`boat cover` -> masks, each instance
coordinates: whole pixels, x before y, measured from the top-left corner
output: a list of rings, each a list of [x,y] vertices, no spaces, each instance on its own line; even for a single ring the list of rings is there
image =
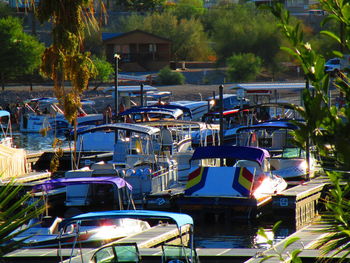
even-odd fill
[[[177,108],[173,109],[167,108],[158,108],[158,106],[152,106],[148,107],[133,107],[118,114],[121,116],[132,114],[136,114],[151,113],[167,115],[171,115],[172,117],[176,119],[182,115],[183,115],[183,111],[181,109]]]
[[[112,211],[91,212],[78,215],[71,218],[65,219],[60,225],[64,226],[76,221],[83,220],[92,220],[102,218],[132,218],[144,220],[149,219],[156,219],[160,220],[169,219],[174,221],[179,228],[183,226],[188,224],[193,225],[193,221],[192,217],[186,214],[180,213],[168,212],[162,211],[140,210],[114,210]]]
[[[132,186],[126,181],[122,178],[118,177],[80,177],[82,178],[77,177],[75,178],[63,178],[48,180],[34,186],[33,188],[33,192],[44,191],[48,191],[56,188],[73,185],[84,184],[113,184],[117,186],[119,188],[128,187],[128,189],[132,190]]]
[[[239,132],[245,130],[266,129],[270,129],[268,128],[275,129],[290,129],[294,130],[298,129],[298,126],[290,122],[286,121],[267,121],[269,122],[265,122],[254,125],[242,127],[238,128],[237,132]]]
[[[132,132],[148,134],[149,135],[155,134],[159,132],[159,128],[155,127],[151,127],[139,124],[121,123],[115,123],[111,124],[107,124],[91,127],[81,127],[83,128],[77,130],[77,135],[83,134],[86,133],[91,133],[99,131],[108,130],[115,130],[113,131],[122,130],[128,130]]]
[[[229,158],[234,159],[255,161],[262,165],[264,159],[270,157],[269,152],[266,150],[261,148],[244,146],[234,146],[225,145],[221,146],[214,146],[198,147],[193,154],[191,160],[205,159],[218,158]]]
[[[188,181],[186,185],[185,196],[208,197],[250,197],[252,194],[252,189],[255,178],[258,178],[257,170],[253,167],[200,167],[189,175]]]
[[[0,110],[0,118],[3,117],[10,117],[10,113],[8,111],[4,110]]]
[[[19,149],[0,144],[0,172],[1,180],[5,180],[26,174],[26,153],[24,149]]]

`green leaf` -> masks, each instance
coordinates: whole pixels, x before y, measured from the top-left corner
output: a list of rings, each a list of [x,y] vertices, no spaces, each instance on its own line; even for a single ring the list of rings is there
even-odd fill
[[[323,31],[320,32],[320,33],[328,36],[335,40],[339,43],[341,43],[341,39],[334,33],[330,31],[323,30]]]
[[[284,244],[284,246],[282,247],[286,248],[297,241],[301,239],[298,237],[290,237],[292,238],[288,238]]]

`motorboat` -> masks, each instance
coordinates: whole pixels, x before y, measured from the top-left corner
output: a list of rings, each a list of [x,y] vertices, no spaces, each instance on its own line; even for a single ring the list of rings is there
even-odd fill
[[[147,121],[170,120],[177,120],[184,119],[184,110],[191,112],[187,109],[181,109],[180,107],[163,105],[158,106],[154,105],[152,106],[136,106],[128,109],[122,112],[120,112],[119,117],[124,118],[125,122],[138,123]]]
[[[39,132],[43,130],[66,131],[72,128],[72,126],[65,118],[63,110],[60,107],[59,103],[57,99],[52,97],[45,97],[41,98],[35,98],[25,101],[20,114],[20,132]],[[96,125],[103,122],[103,115],[93,111],[94,102],[90,100],[81,100],[81,106],[78,110],[77,122],[78,126],[92,125]]]
[[[80,167],[89,167],[89,170],[102,172],[106,175],[118,175],[128,181],[133,187],[133,194],[135,199],[141,200],[145,194],[155,191],[165,190],[171,185],[178,181],[177,165],[171,157],[169,153],[169,146],[163,139],[161,130],[156,127],[152,127],[145,125],[125,123],[112,123],[98,126],[82,130],[78,130],[77,135],[77,152],[91,152],[90,158],[86,157],[80,161]],[[96,151],[108,153],[112,153],[112,157],[109,161],[99,162],[95,161],[94,152]]]
[[[135,209],[132,193],[133,188],[125,179],[115,176],[98,173],[94,173],[90,170],[84,169],[79,170],[73,170],[66,172],[66,178],[61,178],[49,180],[34,185],[33,190],[34,198],[45,200],[45,205],[48,215],[62,217],[66,218],[87,211],[96,210],[94,211],[114,209]]]
[[[268,151],[261,148],[240,146],[216,146],[198,147],[194,152],[191,160],[200,160],[200,166],[188,175],[188,180],[183,195],[178,196],[177,203],[181,211],[187,212],[196,215],[205,213],[212,214],[226,214],[227,218],[255,218],[259,216],[261,212],[272,200],[272,196],[281,192],[287,187],[286,181],[281,177],[271,173],[268,166],[268,161],[269,155]]]
[[[143,219],[141,220],[156,222],[151,225],[152,227],[157,226],[160,221],[162,225],[166,224],[175,225],[178,230],[178,239],[173,241],[170,243],[161,244],[161,262],[164,263],[176,262],[191,263],[189,262],[195,263],[199,262],[198,256],[194,244],[194,225],[193,218],[186,214],[161,211],[141,210],[137,210],[135,211],[110,211],[110,214],[116,217],[125,216],[132,218]],[[109,262],[142,262],[142,260],[137,243],[128,243],[120,241],[116,242],[113,242],[102,247],[95,251],[90,260],[90,262],[96,263]]]
[[[314,177],[317,171],[317,159],[315,155],[312,151],[312,147],[309,148],[310,157],[308,161],[306,157],[306,151],[296,145],[293,141],[293,131],[298,129],[298,126],[290,121],[280,120],[276,120],[272,121],[264,122],[252,126],[242,127],[237,130],[237,145],[242,146],[250,146],[263,148],[269,151],[270,155],[269,162],[273,173],[280,176],[289,181],[298,181]]]
[[[107,212],[96,212],[94,213],[88,213],[65,219],[58,217],[53,218],[53,217],[46,216],[41,219],[32,219],[28,225],[24,225],[16,231],[22,231],[14,240],[23,242],[23,247],[32,248],[56,248],[67,247],[69,248],[79,244],[79,246],[95,248],[116,240],[150,229],[150,226],[148,222],[138,219],[126,217],[115,218]],[[97,213],[99,216],[95,216]]]
[[[10,112],[9,112],[5,110],[0,110],[0,144],[3,145],[10,147],[14,147],[13,142],[12,128]]]

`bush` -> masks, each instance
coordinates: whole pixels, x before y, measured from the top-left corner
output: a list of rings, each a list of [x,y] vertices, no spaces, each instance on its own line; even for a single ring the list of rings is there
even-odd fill
[[[262,61],[260,57],[256,57],[255,55],[251,53],[246,53],[248,54],[242,54],[234,55],[228,58],[226,62],[228,67],[227,73],[226,73],[229,80],[232,81],[250,81],[255,80],[257,75],[261,72]]]
[[[162,69],[161,69],[158,75],[158,80],[160,84],[165,85],[169,85],[184,84],[185,80],[185,79],[184,75],[179,72],[172,71],[170,68],[171,67],[166,67]]]

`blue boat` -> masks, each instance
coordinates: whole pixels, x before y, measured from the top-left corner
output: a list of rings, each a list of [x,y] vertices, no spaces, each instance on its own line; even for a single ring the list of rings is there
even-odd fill
[[[274,194],[278,194],[286,188],[287,184],[283,178],[272,174],[268,168],[268,160],[269,154],[266,150],[254,147],[234,146],[209,146],[197,148],[192,157],[192,161],[200,161],[198,168],[189,174],[187,183],[183,195],[178,198],[178,205],[181,210],[196,214],[202,214],[206,212],[212,214],[218,214],[225,213],[230,218],[255,218],[259,215],[263,207],[270,203]]]
[[[194,239],[193,235],[194,231],[194,225],[193,218],[186,214],[160,211],[142,210],[137,210],[135,211],[110,211],[102,213],[89,213],[75,217],[64,222],[64,224],[70,224],[85,218],[102,218],[106,216],[113,218],[125,217],[147,221],[159,222],[171,224],[175,224],[179,233],[179,244],[174,244],[174,241],[170,244],[162,244],[162,263],[171,262],[195,263],[199,262],[195,247],[194,246]],[[103,247],[96,251],[91,258],[90,262],[98,263],[107,262],[141,262],[142,260],[136,243],[132,243],[114,242]],[[189,227],[188,234],[186,238],[185,227]]]

